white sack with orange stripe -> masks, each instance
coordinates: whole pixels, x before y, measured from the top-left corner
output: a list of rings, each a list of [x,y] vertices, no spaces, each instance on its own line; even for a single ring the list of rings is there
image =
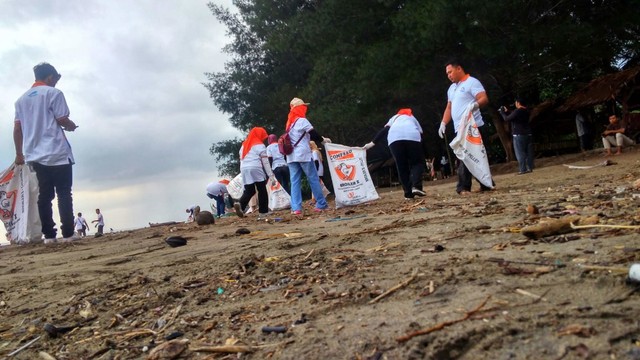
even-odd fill
[[[490,170],[488,159],[481,135],[473,116],[472,112],[468,112],[464,119],[461,123],[456,136],[453,141],[449,144],[457,158],[464,162],[464,163],[473,176],[484,185],[490,188],[494,188]]]
[[[360,204],[379,199],[379,197],[367,167],[366,150],[358,147],[350,147],[338,144],[330,143],[324,143],[325,150],[334,190],[336,208]]]

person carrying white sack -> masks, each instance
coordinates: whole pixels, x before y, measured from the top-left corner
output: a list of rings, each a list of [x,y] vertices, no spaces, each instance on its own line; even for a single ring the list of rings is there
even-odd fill
[[[484,123],[479,108],[487,105],[489,100],[485,90],[479,80],[469,75],[464,69],[460,62],[453,60],[446,64],[446,72],[447,76],[452,83],[447,92],[447,96],[448,100],[438,132],[439,136],[443,139],[446,129],[446,125],[453,119],[454,131],[458,133],[460,125],[468,113],[472,112],[473,118],[478,128],[484,125]],[[473,176],[463,161],[460,161],[458,168],[458,182],[456,188],[456,192],[460,195],[469,195],[471,190],[472,180]],[[481,187],[480,191],[488,191],[493,189],[481,183]]]
[[[397,114],[390,118],[382,130],[378,132],[373,141],[366,144],[363,148],[367,150],[386,137],[388,144],[396,165],[398,176],[403,188],[405,200],[410,200],[417,196],[425,196],[426,194],[423,190],[422,178],[425,168],[425,160],[424,151],[422,145],[422,135],[423,131],[419,123],[412,113],[412,109],[404,108],[399,110]]]
[[[247,137],[243,143],[240,150],[240,167],[244,189],[243,193],[239,201],[234,204],[234,210],[239,217],[244,217],[244,211],[253,196],[258,192],[258,201],[259,217],[266,216],[269,212],[269,198],[266,186],[268,180],[273,184],[277,182],[269,163],[264,142],[268,137],[266,130],[261,127],[254,127],[250,131]]]

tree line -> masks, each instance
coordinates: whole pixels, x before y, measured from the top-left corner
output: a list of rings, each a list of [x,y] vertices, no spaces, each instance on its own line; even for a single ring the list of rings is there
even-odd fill
[[[216,106],[228,116],[233,127],[245,132],[255,126],[264,126],[269,133],[283,134],[290,99],[297,96],[311,103],[308,115],[314,127],[337,143],[359,146],[371,140],[374,135],[400,107],[410,107],[424,128],[425,151],[433,157],[445,148],[436,133],[446,102],[446,90],[450,84],[445,74],[445,63],[452,58],[460,60],[468,71],[482,82],[492,103],[482,111],[488,126],[483,130],[496,135],[508,158],[511,154],[511,139],[496,110],[500,106],[512,103],[516,96],[524,96],[533,104],[546,100],[566,97],[594,77],[615,71],[625,65],[640,63],[640,1],[636,0],[505,0],[489,2],[460,0],[233,0],[233,10],[213,3],[207,4],[214,17],[226,26],[230,42],[223,50],[231,56],[223,72],[205,74],[208,80],[204,84]],[[212,145],[209,152],[218,160],[220,174],[233,176],[239,172],[238,150],[242,139],[229,139]]]

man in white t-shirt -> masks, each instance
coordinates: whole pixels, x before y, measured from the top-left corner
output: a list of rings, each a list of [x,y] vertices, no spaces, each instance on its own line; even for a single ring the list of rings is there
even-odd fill
[[[103,235],[104,221],[103,216],[100,211],[100,209],[96,209],[95,211],[96,213],[98,218],[97,219],[92,221],[92,223],[98,223],[96,224],[97,228],[96,237],[99,237]]]
[[[448,100],[438,132],[439,135],[442,139],[446,130],[446,125],[453,119],[454,131],[457,133],[462,122],[463,116],[472,111],[475,122],[479,129],[484,123],[479,108],[488,104],[489,102],[486,92],[480,81],[469,75],[458,61],[452,60],[447,63],[445,68],[447,76],[452,83],[448,90],[447,94]],[[472,181],[472,175],[465,165],[461,160],[458,169],[458,183],[456,188],[456,192],[461,195],[466,195],[470,194]],[[481,191],[487,191],[492,189],[480,183]]]
[[[35,82],[30,89],[21,96],[15,103],[14,140],[16,152],[15,164],[19,165],[27,163],[32,166],[36,173],[39,185],[38,206],[39,213],[46,244],[55,242],[57,231],[53,218],[52,203],[56,193],[58,197],[58,207],[60,218],[63,241],[71,241],[77,238],[74,234],[74,223],[73,204],[71,192],[72,184],[72,167],[74,159],[70,145],[63,131],[74,131],[77,127],[75,123],[69,119],[69,110],[63,93],[55,87],[61,76],[53,66],[47,63],[40,63],[34,67]]]
[[[84,237],[86,236],[86,230],[88,229],[88,225],[86,221],[82,215],[83,214],[79,212],[75,220],[75,229],[78,235]]]

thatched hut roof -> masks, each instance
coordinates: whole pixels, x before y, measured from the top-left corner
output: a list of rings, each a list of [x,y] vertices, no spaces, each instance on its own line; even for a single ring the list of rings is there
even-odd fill
[[[624,95],[635,84],[639,83],[640,65],[617,73],[605,75],[595,79],[567,99],[563,105],[559,107],[558,111],[564,111],[577,110],[584,107],[591,106],[605,102],[612,99],[616,99],[620,101],[619,97]]]

